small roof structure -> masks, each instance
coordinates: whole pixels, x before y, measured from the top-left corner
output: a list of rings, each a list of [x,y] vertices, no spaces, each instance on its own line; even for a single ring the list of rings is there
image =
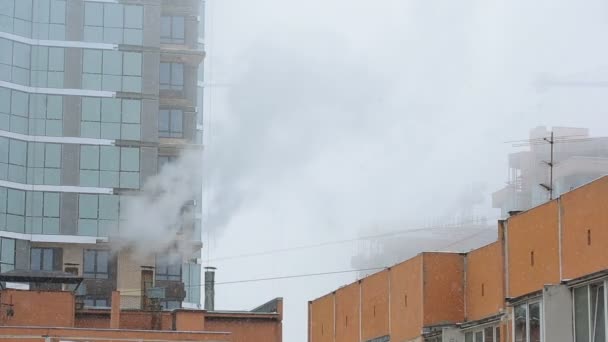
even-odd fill
[[[29,283],[41,283],[64,284],[71,284],[80,285],[84,278],[70,273],[59,271],[49,271],[27,270],[14,270],[6,272],[0,273],[0,282]]]

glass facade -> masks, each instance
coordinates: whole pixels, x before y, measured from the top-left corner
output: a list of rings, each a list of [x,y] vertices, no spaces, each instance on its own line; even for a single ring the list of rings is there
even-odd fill
[[[182,279],[181,272],[181,264],[175,262],[170,258],[166,255],[157,255],[156,257],[155,276],[157,280],[165,280],[178,281]]]
[[[80,150],[80,185],[90,187],[107,187],[137,189],[140,187],[140,153],[139,148],[107,146],[81,145]]]
[[[541,302],[529,302],[515,306],[514,311],[514,342],[542,342],[542,327],[541,306]]]
[[[15,252],[16,240],[2,237],[0,240],[0,272],[5,272],[13,270],[15,267]]]
[[[30,253],[30,270],[51,271],[61,271],[61,261],[59,260],[61,255],[61,250],[57,248],[41,248],[37,247],[35,248],[31,248]]]
[[[500,342],[500,326],[490,326],[487,327],[465,332],[465,342]]]
[[[6,81],[26,86],[39,87],[62,88],[64,83],[65,56],[65,49],[60,47],[32,46],[22,43],[2,38],[0,38],[0,67],[0,80]]]
[[[143,6],[137,5],[129,5],[113,3],[89,2],[85,2],[84,29],[84,40],[91,42],[99,42],[119,44],[142,45],[143,39]]]
[[[124,205],[144,185],[143,175],[152,175],[165,164],[175,160],[180,151],[179,143],[162,147],[162,138],[182,139],[184,143],[201,143],[200,135],[190,136],[192,125],[202,125],[202,114],[200,109],[194,123],[191,108],[202,108],[202,94],[195,99],[185,97],[197,85],[184,73],[196,66],[195,51],[188,51],[188,58],[171,58],[172,62],[163,62],[163,44],[181,44],[183,49],[203,49],[194,39],[197,34],[202,38],[204,24],[193,25],[197,10],[143,2],[116,3],[107,1],[73,0],[0,0],[0,32],[7,33],[0,40],[0,81],[8,82],[9,86],[0,86],[0,180],[5,182],[0,188],[0,231],[29,234],[107,237],[120,228]],[[194,263],[173,265],[161,263],[156,279],[186,282],[186,302],[200,303],[201,266]],[[109,252],[84,248],[80,271],[88,279],[107,279],[112,276],[108,264]],[[29,260],[24,262],[32,269],[53,270],[62,265],[62,249],[33,246],[29,241]],[[15,240],[0,237],[0,273],[15,268]],[[109,297],[95,293],[85,298],[85,305],[104,306],[108,304]],[[195,220],[195,240],[201,240],[200,214]],[[160,92],[142,94],[152,83],[158,83]],[[179,98],[178,104],[163,108],[167,97]],[[168,299],[163,305],[167,308],[181,307],[180,303]],[[159,37],[150,37],[148,32],[158,32]],[[182,53],[173,51],[170,56]]]
[[[83,267],[84,271],[83,274],[85,278],[103,279],[107,279],[109,275],[110,252],[106,250],[84,250]]]
[[[0,87],[0,125],[1,129],[9,132],[31,135],[61,136],[63,127],[63,96],[38,94],[30,94],[23,92]]]
[[[81,103],[82,111],[81,126],[80,133],[81,137],[90,138],[112,139],[137,140],[141,140],[141,100],[137,99],[98,98],[90,97],[82,97]]]
[[[142,53],[138,52],[127,52],[108,50],[100,51],[102,50],[84,49],[83,54],[82,63],[83,67],[82,72],[82,83],[83,89],[113,91],[136,92],[141,92],[142,84]]]
[[[78,234],[86,236],[108,236],[113,230],[118,229],[120,201],[120,197],[115,195],[79,194],[79,205]]]
[[[161,62],[160,67],[160,89],[165,90],[175,90],[179,91],[183,90],[184,84],[184,65],[180,63],[169,63]]]
[[[60,185],[60,173],[62,153],[62,144],[24,142],[21,140],[0,137],[0,179],[13,182],[35,184]]]
[[[37,234],[59,234],[60,193],[33,191],[25,191],[13,189],[0,188],[0,229],[2,230],[20,233]]]
[[[184,16],[161,16],[161,43],[185,44],[185,20]]]
[[[126,146],[80,145],[63,139],[73,137],[99,139],[141,141],[141,96],[120,97],[68,96],[78,101],[77,106],[66,107],[67,96],[51,95],[54,91],[23,91],[0,87],[0,132],[7,132],[0,135],[0,179],[19,184],[103,188],[140,189],[140,148],[136,145]],[[0,38],[0,80],[19,86],[47,89],[75,88],[136,93],[142,92],[142,53],[137,51],[107,50],[107,48],[91,49],[59,47],[57,43],[31,42],[21,39]],[[66,203],[62,199],[69,195],[59,188],[57,192],[22,190],[23,186],[19,185],[14,188],[0,187],[0,229],[11,232],[33,234],[71,234],[91,236],[105,236],[118,227],[120,195],[76,194],[76,202],[69,200],[71,207],[66,209],[76,215],[68,221],[77,222],[75,227],[60,227],[61,206]],[[46,40],[66,40],[67,14],[69,5],[66,0],[0,0],[0,31],[22,37]],[[143,6],[100,2],[82,1],[83,18],[74,18],[81,23],[83,40],[88,42],[143,45]],[[71,62],[83,67],[71,71],[71,81],[66,83],[67,50],[73,50]],[[45,137],[58,137],[58,142],[39,142]],[[73,59],[80,55],[80,64]]]
[[[188,263],[183,265],[182,266],[182,281],[184,284],[186,291],[186,297],[183,301],[190,303],[201,303],[200,293],[201,289],[201,265]]]
[[[183,124],[183,111],[178,109],[161,109],[159,112],[159,121],[158,125],[159,129],[159,137],[172,138],[183,138],[183,133],[184,129]]]
[[[25,37],[37,39],[65,40],[66,12],[66,0],[2,0],[0,3],[0,31],[14,34]]]
[[[601,282],[573,289],[574,308],[575,342],[581,342],[606,341],[606,310],[605,306],[606,298],[604,282]]]

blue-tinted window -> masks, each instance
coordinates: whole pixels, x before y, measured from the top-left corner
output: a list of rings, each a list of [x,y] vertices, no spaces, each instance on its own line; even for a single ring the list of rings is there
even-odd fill
[[[177,281],[181,280],[181,263],[179,260],[171,259],[166,255],[157,255],[156,258],[155,276],[157,280],[170,280]]]
[[[15,240],[7,238],[0,238],[0,273],[10,271],[14,269],[15,263]]]
[[[182,16],[161,16],[161,42],[166,43],[183,44],[185,41],[185,18]]]
[[[83,277],[88,278],[107,279],[109,276],[109,272],[110,252],[106,250],[84,250],[84,258]]]
[[[141,45],[143,40],[143,6],[139,5],[129,5],[114,3],[107,3],[85,2],[84,37],[84,41],[101,42],[119,44]]]
[[[30,253],[30,269],[40,271],[60,271],[60,251],[55,248],[44,248],[32,247]]]
[[[174,138],[183,138],[183,111],[175,109],[160,109],[159,112],[159,120],[158,124],[159,130],[159,137]]]
[[[141,76],[142,54],[138,52],[106,51],[89,50],[85,49],[83,53],[83,69],[82,80],[83,88],[97,90],[136,92],[141,92]]]
[[[162,62],[160,65],[160,89],[177,90],[182,90],[184,85],[184,65],[180,63],[168,63]]]

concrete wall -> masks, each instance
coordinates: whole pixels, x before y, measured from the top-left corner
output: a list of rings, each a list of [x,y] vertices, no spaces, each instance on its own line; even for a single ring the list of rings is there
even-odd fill
[[[464,337],[464,333],[459,329],[454,327],[449,328],[443,329],[442,334],[442,342],[463,342],[465,341]]]
[[[360,300],[360,296],[359,283],[353,283],[336,291],[335,299],[336,325],[336,342],[344,342],[359,341],[360,322],[359,318]]]
[[[369,276],[361,280],[360,286],[361,288],[361,337],[363,341],[378,337],[389,335],[389,309],[388,305],[389,299],[389,271],[385,270]]]
[[[310,331],[313,342],[333,342],[335,333],[334,330],[335,327],[334,322],[334,305],[335,293],[331,293],[312,302],[310,307],[311,313],[315,319],[311,322]]]
[[[464,255],[453,253],[423,253],[423,323],[425,326],[449,323],[456,323],[464,321]]]
[[[466,309],[465,316],[466,320],[477,320],[494,315],[500,311],[504,306],[504,293],[503,288],[504,284],[503,259],[502,242],[499,241],[470,252],[466,255],[465,290]]]
[[[560,198],[561,206],[562,253],[563,279],[572,279],[608,268],[608,253],[606,253],[606,241],[608,241],[608,196],[608,176],[565,194]]]
[[[422,256],[420,255],[394,266],[390,269],[391,291],[391,341],[405,341],[417,337],[420,333],[422,329],[422,314],[423,310],[422,293]]]
[[[532,292],[541,290],[545,284],[554,284],[559,283],[559,258],[558,225],[558,204],[555,200],[513,217],[508,220],[507,233],[508,280],[506,296],[511,297],[518,297]]]
[[[30,248],[30,241],[20,240],[15,240],[15,269],[19,269],[22,270],[30,268],[30,255],[31,257]]]
[[[117,290],[121,292],[121,307],[126,309],[131,308],[140,308],[141,304],[141,282],[142,266],[155,266],[154,259],[142,262],[135,259],[127,252],[121,252],[118,254],[117,277]]]
[[[573,341],[572,299],[571,292],[569,288],[563,285],[546,286],[543,291],[543,299],[544,331],[545,341],[558,342],[568,342]]]

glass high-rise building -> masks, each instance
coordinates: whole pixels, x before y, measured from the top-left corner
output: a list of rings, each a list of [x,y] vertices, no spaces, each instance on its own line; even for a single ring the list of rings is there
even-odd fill
[[[140,307],[146,304],[148,287],[164,288],[163,307],[197,306],[200,302],[200,249],[181,263],[173,264],[160,255],[154,260],[135,262],[124,255],[111,253],[108,238],[112,229],[120,229],[121,201],[130,196],[136,196],[147,178],[156,174],[163,163],[171,162],[184,147],[199,148],[202,142],[202,83],[196,76],[202,74],[204,21],[203,16],[204,3],[198,0],[0,0],[0,271],[6,272],[14,269],[73,272],[86,277],[81,294],[86,306],[108,306],[112,289],[122,291],[121,304],[125,307]],[[187,229],[194,230],[195,244],[200,244],[200,198],[194,198],[195,213]]]

